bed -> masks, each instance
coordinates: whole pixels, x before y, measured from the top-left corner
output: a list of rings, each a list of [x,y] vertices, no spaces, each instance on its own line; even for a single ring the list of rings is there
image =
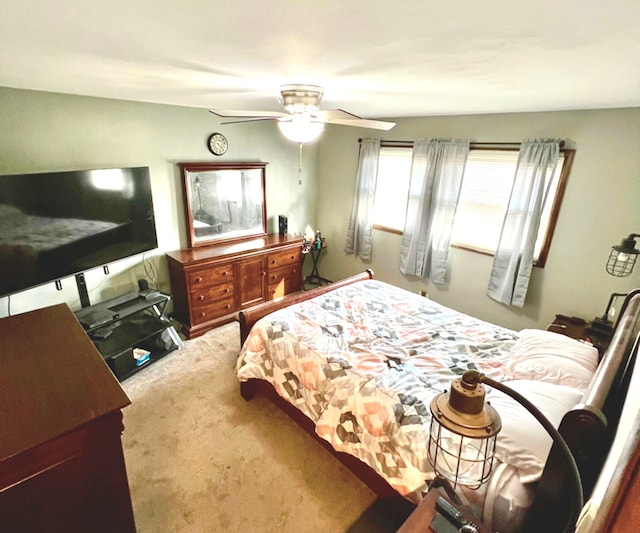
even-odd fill
[[[243,396],[249,400],[258,389],[266,393],[357,474],[382,498],[401,498],[416,503],[434,478],[427,456],[430,399],[450,386],[451,381],[469,369],[479,370],[517,390],[535,404],[564,433],[577,459],[587,495],[595,482],[622,405],[632,359],[631,340],[638,331],[638,304],[628,305],[602,363],[595,347],[555,333],[539,330],[512,331],[451,310],[431,300],[376,280],[371,271],[276,302],[265,304],[240,312],[242,349],[236,366]],[[482,487],[481,512],[500,531],[517,530],[535,515],[545,515],[530,530],[548,528],[562,522],[567,482],[561,460],[543,429],[523,408],[498,391],[488,391],[488,399],[501,415],[503,428],[498,438],[496,453],[498,461],[491,479]]]

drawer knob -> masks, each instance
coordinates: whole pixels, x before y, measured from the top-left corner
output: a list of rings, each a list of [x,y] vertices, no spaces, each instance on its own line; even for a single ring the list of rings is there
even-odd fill
[[[194,280],[198,283],[199,283],[203,281],[203,278],[201,277],[199,277]]]
[[[230,291],[230,290],[229,288],[225,288],[224,292],[227,293],[231,292]]]
[[[206,316],[206,312],[201,312],[200,315],[201,319],[202,318]]]
[[[222,274],[223,276],[227,276],[229,273],[228,271],[224,271]]]
[[[231,305],[230,307],[230,304],[227,304],[225,307],[225,309],[228,309],[226,310],[230,309]]]
[[[205,299],[204,295],[201,295],[197,298],[201,301],[203,301]]]

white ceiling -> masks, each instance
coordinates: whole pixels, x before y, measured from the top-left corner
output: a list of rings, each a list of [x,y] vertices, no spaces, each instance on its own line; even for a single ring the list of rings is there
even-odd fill
[[[275,98],[282,83],[318,84],[325,88],[322,109],[341,108],[370,118],[501,112],[626,107],[640,106],[640,0],[486,0],[480,3],[463,0],[234,0],[1,0],[0,5],[0,86],[208,108],[282,110]]]

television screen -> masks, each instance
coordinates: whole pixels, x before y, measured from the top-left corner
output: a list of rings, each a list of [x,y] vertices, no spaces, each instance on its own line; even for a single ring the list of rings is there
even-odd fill
[[[148,166],[0,176],[0,297],[72,275],[134,255],[157,248],[157,239]]]

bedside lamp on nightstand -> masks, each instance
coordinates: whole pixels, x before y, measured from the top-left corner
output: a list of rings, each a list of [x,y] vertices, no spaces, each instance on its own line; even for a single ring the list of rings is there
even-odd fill
[[[626,297],[627,293],[612,293],[604,313],[601,317],[595,317],[589,326],[587,331],[591,331],[598,333],[611,336],[613,329],[613,321],[609,319],[611,315],[615,316],[619,310],[619,306],[615,305],[616,299]]]
[[[432,416],[428,448],[428,458],[436,473],[454,483],[476,488],[486,481],[492,469],[496,438],[501,428],[500,417],[493,407],[485,403],[485,392],[483,383],[506,394],[521,405],[536,418],[557,445],[566,461],[570,478],[572,507],[565,531],[573,531],[583,503],[582,483],[576,462],[565,440],[539,409],[523,396],[509,387],[475,370],[469,370],[452,383],[451,391],[439,394],[431,401],[431,412]]]
[[[453,381],[450,392],[437,395],[432,401],[430,406],[432,415],[429,438],[428,457],[436,474],[453,483],[454,487],[459,484],[473,488],[479,488],[488,478],[492,469],[495,452],[496,437],[502,427],[500,416],[492,406],[485,403],[485,388],[479,381],[472,380],[466,373],[461,378]]]
[[[632,273],[638,256],[640,252],[636,247],[636,239],[640,237],[640,234],[631,234],[627,237],[622,239],[620,245],[613,245],[610,252],[606,266],[607,273],[615,277],[627,277]],[[598,333],[610,335],[613,329],[613,321],[611,321],[609,315],[617,309],[614,304],[617,297],[625,297],[627,293],[613,293],[610,297],[608,304],[602,317],[595,317],[588,329]]]

